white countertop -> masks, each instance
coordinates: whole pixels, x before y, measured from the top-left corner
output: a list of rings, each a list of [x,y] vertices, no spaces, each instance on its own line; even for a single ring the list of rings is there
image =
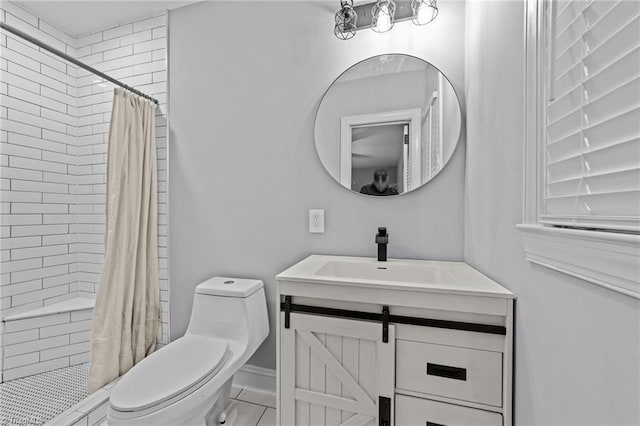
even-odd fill
[[[385,262],[379,262],[374,258],[319,255],[311,255],[277,275],[276,279],[281,282],[295,282],[314,283],[320,285],[344,285],[373,288],[438,293],[450,293],[503,298],[515,298],[514,294],[464,262],[456,262],[398,259],[389,259]],[[409,279],[393,280],[394,271],[410,271],[404,275]],[[357,270],[363,270],[362,276],[357,276]],[[332,270],[336,271],[340,269],[345,272],[326,272]]]

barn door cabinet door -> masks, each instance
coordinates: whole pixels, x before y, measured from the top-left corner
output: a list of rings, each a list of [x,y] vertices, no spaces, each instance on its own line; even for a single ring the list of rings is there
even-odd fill
[[[393,424],[394,410],[395,327],[390,324],[388,343],[382,342],[382,325],[378,323],[294,313],[290,313],[290,328],[284,328],[284,313],[280,322],[281,349],[280,370],[280,424],[301,426],[312,425],[373,426]]]

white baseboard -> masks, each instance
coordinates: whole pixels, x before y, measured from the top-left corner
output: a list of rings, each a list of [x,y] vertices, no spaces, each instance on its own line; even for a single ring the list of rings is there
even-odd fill
[[[276,393],[276,370],[245,364],[234,376],[233,381],[233,385],[237,387],[250,388],[265,392]]]

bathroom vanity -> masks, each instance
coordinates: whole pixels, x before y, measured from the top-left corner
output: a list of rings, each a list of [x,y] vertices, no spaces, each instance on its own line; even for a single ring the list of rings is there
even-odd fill
[[[369,258],[312,255],[277,275],[280,312],[277,329],[278,401],[278,425],[432,425],[512,425],[513,331],[514,294],[463,262],[445,262],[391,259],[385,263]]]

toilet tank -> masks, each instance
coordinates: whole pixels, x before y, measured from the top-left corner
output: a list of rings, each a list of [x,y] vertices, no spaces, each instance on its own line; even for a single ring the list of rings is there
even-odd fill
[[[187,333],[238,341],[247,344],[251,348],[257,348],[269,333],[269,328],[264,289],[262,280],[222,277],[214,277],[200,284],[196,287],[191,317]]]

